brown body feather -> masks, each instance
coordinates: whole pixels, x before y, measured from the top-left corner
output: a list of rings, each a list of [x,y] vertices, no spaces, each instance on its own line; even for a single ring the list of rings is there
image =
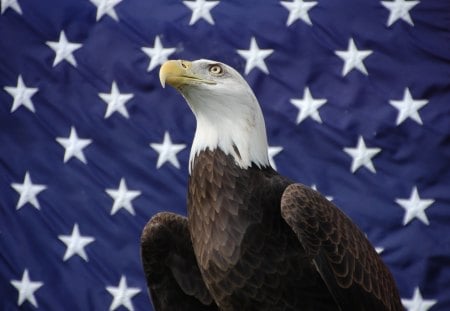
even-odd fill
[[[384,310],[403,310],[394,281],[390,273],[361,231],[340,211],[317,192],[300,184],[295,184],[270,169],[253,167],[242,169],[235,165],[233,158],[219,150],[202,152],[194,159],[192,172],[189,182],[187,219],[168,213],[155,215],[144,230],[142,241],[143,262],[150,290],[156,310],[194,310],[196,303],[206,310],[333,310],[357,310],[361,311]],[[173,297],[177,297],[178,305],[174,305]]]

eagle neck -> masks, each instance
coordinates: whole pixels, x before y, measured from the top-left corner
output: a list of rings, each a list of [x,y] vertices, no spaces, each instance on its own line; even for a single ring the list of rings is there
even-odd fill
[[[230,155],[237,166],[243,169],[249,168],[254,165],[261,168],[269,165],[268,148],[267,138],[265,124],[262,112],[254,96],[249,98],[255,102],[251,105],[239,102],[239,99],[232,98],[233,103],[226,103],[210,101],[206,101],[199,103],[200,98],[196,98],[196,104],[190,104],[195,101],[191,98],[187,98],[190,106],[196,118],[196,130],[191,149],[189,171],[191,174],[195,158],[202,152],[208,150],[220,150],[226,155]]]

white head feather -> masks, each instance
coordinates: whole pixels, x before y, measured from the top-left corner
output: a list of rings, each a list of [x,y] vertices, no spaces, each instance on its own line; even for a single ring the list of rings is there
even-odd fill
[[[161,68],[160,75],[162,84],[168,83],[177,88],[187,101],[196,118],[197,126],[190,154],[190,171],[194,159],[200,152],[207,149],[214,150],[218,148],[226,154],[232,155],[237,165],[245,170],[253,164],[260,167],[269,166],[267,138],[264,119],[258,102],[253,92],[247,83],[238,72],[229,66],[218,62],[203,59],[191,62],[174,61],[167,67],[165,63]],[[175,66],[179,66],[188,72],[184,76],[178,75],[179,79],[175,79],[166,68]]]

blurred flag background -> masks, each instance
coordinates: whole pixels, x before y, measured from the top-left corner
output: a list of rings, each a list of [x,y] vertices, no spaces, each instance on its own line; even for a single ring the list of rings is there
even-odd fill
[[[224,62],[238,69],[255,91],[265,115],[272,162],[279,172],[320,191],[356,221],[375,246],[396,277],[405,310],[450,310],[450,2],[434,0],[420,1],[392,0],[243,1],[119,0],[1,0],[0,15],[0,310],[151,310],[139,254],[140,232],[150,217],[161,210],[186,214],[187,163],[196,121],[181,96],[172,89],[161,89],[158,77],[159,66],[167,59],[212,59]]]

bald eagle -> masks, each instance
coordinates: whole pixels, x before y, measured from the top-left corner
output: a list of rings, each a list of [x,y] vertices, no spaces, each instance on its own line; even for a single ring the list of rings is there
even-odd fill
[[[141,239],[142,262],[150,294],[155,310],[358,310],[403,310],[393,277],[365,236],[347,216],[319,193],[312,189],[280,175],[269,165],[268,148],[264,119],[258,102],[250,87],[237,71],[223,63],[207,60],[188,61],[172,60],[163,64],[160,70],[160,79],[163,86],[169,84],[182,94],[195,116],[197,124],[190,155],[187,203],[187,217],[165,212],[156,214],[145,226]]]

